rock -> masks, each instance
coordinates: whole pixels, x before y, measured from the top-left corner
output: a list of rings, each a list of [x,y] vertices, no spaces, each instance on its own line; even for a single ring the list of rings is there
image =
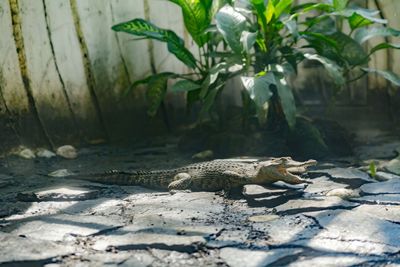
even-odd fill
[[[64,241],[71,237],[80,236],[87,236],[92,235],[109,230],[115,229],[121,226],[119,222],[104,216],[97,216],[71,215],[63,214],[61,215],[55,215],[41,216],[35,220],[22,223],[11,233],[13,234],[26,236],[30,238],[33,238],[52,241]]]
[[[77,151],[73,146],[69,145],[65,145],[57,148],[56,153],[58,155],[64,158],[69,159],[74,159],[78,156]]]
[[[268,188],[258,185],[245,185],[244,187],[243,194],[247,196],[257,197],[262,196],[282,195],[288,191],[288,189],[274,188]]]
[[[56,154],[51,151],[48,150],[44,148],[39,148],[38,150],[37,148],[36,155],[37,157],[46,158],[51,158],[56,156]]]
[[[321,266],[339,266],[343,267],[348,266],[348,267],[355,266],[373,266],[378,262],[385,261],[384,257],[360,255],[349,255],[344,253],[342,254],[339,253],[331,256],[329,255],[324,255],[318,256],[310,254],[308,257],[306,253],[300,257],[295,257],[291,263],[290,261],[290,267],[298,267]]]
[[[388,162],[389,163],[384,164],[383,168],[388,171],[395,174],[400,175],[400,157],[393,159]]]
[[[338,209],[334,210],[328,210],[316,212],[309,212],[304,215],[313,218],[319,227],[319,231],[312,236],[292,242],[293,245],[304,245],[320,251],[327,251],[339,253],[353,253],[359,255],[363,254],[370,255],[378,255],[396,253],[400,250],[400,226],[398,223],[389,221],[384,218],[379,218],[366,213],[361,210],[345,210]]]
[[[400,179],[400,176],[398,175],[396,175],[391,173],[379,171],[377,172],[376,173],[376,174],[374,178],[377,180],[381,181],[385,181],[395,179]]]
[[[48,176],[55,177],[65,177],[74,175],[75,174],[71,172],[67,169],[61,169],[54,171],[48,174]]]
[[[286,249],[275,249],[267,251],[256,251],[247,249],[231,248],[222,248],[220,252],[220,256],[225,262],[228,266],[233,267],[240,267],[244,266],[249,267],[279,266],[282,266],[274,263],[278,263],[280,259],[293,255],[300,253],[303,250],[290,248]]]
[[[269,246],[270,245],[277,246],[290,244],[294,241],[300,239],[305,239],[309,238],[313,236],[320,231],[320,230],[313,219],[302,214],[297,214],[295,215],[290,215],[282,216],[278,219],[266,222],[254,223],[251,225],[253,230],[268,234],[267,242]]]
[[[400,194],[379,194],[377,195],[368,195],[357,198],[351,199],[354,201],[356,201],[360,203],[366,203],[384,205],[400,205]]]
[[[313,184],[308,184],[304,191],[307,195],[312,195],[310,196],[318,195],[323,196],[321,195],[326,195],[326,193],[332,190],[345,188],[347,185],[341,183],[337,183],[325,176],[323,176],[318,178],[312,179]]]
[[[23,192],[18,194],[17,196],[20,201],[28,201],[32,202],[41,201],[74,201],[92,199],[97,197],[100,191],[96,190],[92,190],[85,188],[76,188],[58,187],[56,188],[52,188],[40,191],[32,192]]]
[[[42,266],[46,262],[51,262],[51,258],[66,255],[75,251],[70,245],[64,244],[58,244],[54,242],[47,241],[19,236],[7,233],[0,232],[0,263],[9,266],[19,266],[19,262],[22,265],[28,262],[31,262],[27,265],[34,266]],[[39,261],[43,261],[42,265]],[[34,262],[37,261],[37,264]]]
[[[338,182],[350,185],[352,188],[356,188],[362,185],[362,184],[376,182],[375,180],[370,177],[367,173],[354,168],[331,168],[333,169],[313,170],[309,171],[308,174],[313,177],[321,175],[326,175],[332,179],[337,181]]]
[[[360,187],[361,191],[366,194],[396,194],[400,193],[400,179],[394,179],[384,182],[380,182],[376,183],[366,184]]]
[[[266,222],[274,220],[279,219],[279,216],[274,214],[268,214],[264,215],[255,215],[248,218],[249,221],[254,222]]]
[[[15,202],[0,202],[0,218],[11,216],[14,216],[11,214],[16,214],[21,213],[27,209],[28,207],[28,203],[26,203],[14,201]],[[1,225],[0,228],[1,230]]]
[[[202,222],[215,219],[220,217],[220,214],[224,212],[223,198],[217,196],[213,193],[207,192],[193,192],[188,194],[182,193],[177,193],[172,195],[168,193],[164,193],[139,194],[133,195],[125,199],[135,204],[135,206],[126,211],[127,215],[132,214],[136,226],[139,225],[142,227],[167,227],[174,228],[179,227],[197,222]]]
[[[366,215],[367,216],[373,217],[381,220],[385,220],[395,222],[400,222],[400,206],[398,205],[371,205],[365,204],[357,207],[352,210]],[[400,196],[398,196],[399,201],[400,200]]]
[[[282,214],[288,215],[300,213],[304,212],[320,210],[329,209],[336,209],[342,207],[355,207],[359,205],[359,204],[346,201],[339,197],[335,196],[330,196],[328,197],[317,197],[310,199],[292,199],[281,205],[276,207],[277,214]]]
[[[29,148],[24,148],[18,152],[18,156],[22,157],[20,158],[28,159],[32,159],[36,158],[35,153],[33,153],[33,151]]]
[[[193,155],[192,158],[192,159],[196,159],[200,160],[209,159],[213,157],[214,156],[214,152],[211,150],[207,150],[200,152]]]
[[[181,252],[185,252],[192,253],[198,250],[200,246],[204,246],[206,242],[204,238],[199,236],[172,235],[168,234],[150,233],[125,233],[127,234],[117,235],[103,236],[98,239],[93,246],[93,249],[100,250],[107,250],[111,248],[115,248],[119,250],[137,250],[153,248],[155,249],[172,250]]]
[[[342,199],[347,199],[359,197],[359,190],[355,190],[343,188],[336,188],[338,189],[333,189],[326,193],[326,196],[336,196],[341,198]]]
[[[146,267],[153,266],[153,263],[155,260],[156,259],[148,254],[147,254],[139,252],[135,252],[131,257],[119,264],[117,265],[120,267],[129,267],[133,266],[138,267]]]

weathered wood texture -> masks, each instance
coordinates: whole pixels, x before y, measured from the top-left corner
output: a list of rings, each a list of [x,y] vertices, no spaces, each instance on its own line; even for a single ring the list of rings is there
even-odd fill
[[[15,130],[13,140],[17,142],[7,143],[8,146],[13,146],[18,144],[37,145],[42,145],[47,144],[49,140],[46,137],[41,124],[37,116],[37,112],[32,99],[29,95],[27,90],[28,80],[22,77],[21,69],[25,69],[23,65],[25,58],[23,53],[17,53],[17,49],[20,50],[23,48],[22,34],[20,25],[21,21],[19,14],[15,14],[18,8],[13,2],[14,15],[12,12],[8,0],[0,0],[0,30],[1,34],[0,43],[0,93],[3,104],[3,109],[0,116],[8,122],[8,126],[0,123],[0,130],[7,129],[9,126]]]
[[[158,26],[172,29],[185,40],[185,44],[193,53],[197,52],[189,35],[184,29],[180,10],[175,4],[162,0],[0,0],[0,28],[1,32],[0,45],[0,128],[4,136],[14,135],[8,142],[11,147],[19,144],[56,146],[66,143],[95,143],[104,140],[115,141],[127,136],[132,139],[148,133],[157,127],[165,129],[162,116],[150,120],[146,115],[144,89],[139,89],[126,97],[121,93],[135,80],[143,78],[153,72],[169,71],[184,72],[187,68],[168,52],[165,44],[146,40],[135,41],[133,36],[127,34],[114,32],[109,28],[117,23],[139,17],[149,19]],[[346,97],[337,102],[343,105],[362,105],[367,103],[367,88],[386,88],[388,83],[375,76],[371,76],[348,88]],[[400,51],[393,50],[388,52],[382,51],[375,54],[370,64],[373,67],[392,70],[400,74]],[[185,106],[184,94],[175,95],[168,94],[165,104],[170,121],[179,121],[183,117]],[[304,78],[299,80],[299,87],[324,87],[329,86],[315,68],[303,68],[300,73]],[[400,28],[397,10],[400,10],[400,1],[386,0],[378,2],[385,16],[393,27]],[[376,0],[359,0],[371,8],[376,8]],[[236,105],[240,104],[238,93],[231,101]],[[370,45],[384,41],[376,39]],[[329,95],[321,95],[329,100]],[[316,77],[313,81],[310,77]]]

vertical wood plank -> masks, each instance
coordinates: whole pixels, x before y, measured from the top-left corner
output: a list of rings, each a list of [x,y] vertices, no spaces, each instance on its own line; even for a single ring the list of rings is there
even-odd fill
[[[129,76],[130,83],[134,80],[141,79],[151,74],[150,57],[149,53],[148,40],[144,40],[134,41],[138,37],[124,33],[117,33],[116,36],[123,60],[125,61]],[[112,11],[112,25],[138,18],[145,18],[143,0],[133,0],[129,1],[121,0],[112,0],[109,1]]]
[[[3,108],[8,110],[8,114],[10,122],[16,132],[13,134],[17,135],[22,144],[30,146],[35,145],[40,146],[47,145],[48,143],[43,133],[43,130],[30,103],[23,81],[20,69],[19,61],[15,41],[11,10],[8,0],[0,0],[0,30],[1,34],[0,43],[0,87],[3,100]],[[15,28],[15,31],[20,30]]]
[[[91,94],[91,89],[88,85],[88,80],[85,72],[82,52],[80,46],[69,2],[64,0],[45,0],[45,6],[51,41],[53,46],[56,63],[58,67],[59,74],[63,83],[69,102],[77,124],[78,129],[85,141],[91,143],[105,138],[105,132],[100,120],[98,112]]]
[[[177,5],[172,3],[168,1],[156,0],[149,0],[149,18],[151,22],[158,26],[162,28],[170,29],[177,33],[181,38],[184,38],[184,31],[183,20],[181,10]],[[158,42],[154,42],[154,50],[155,66],[158,72],[167,71],[177,72],[178,73],[187,71],[187,67],[182,63],[172,54],[168,52],[167,48],[165,43]]]
[[[34,99],[37,111],[44,128],[53,146],[56,146],[76,141],[78,137],[75,124],[71,112],[71,108],[66,97],[63,85],[60,80],[58,71],[53,56],[51,44],[46,25],[43,1],[19,0],[19,9],[22,25],[21,23],[26,59],[26,71],[29,82],[31,92]]]
[[[78,17],[79,17],[81,30],[87,47],[91,70],[93,77],[95,92],[108,134],[109,133],[111,140],[117,140],[125,136],[139,132],[135,123],[134,99],[131,95],[123,97],[123,93],[129,85],[129,79],[125,63],[122,58],[121,54],[115,34],[111,29],[113,22],[111,8],[109,1],[103,0],[94,1],[86,0],[71,0],[72,6],[75,6]]]
[[[6,105],[5,104],[2,94],[1,85],[0,87],[0,141],[1,139],[0,146],[0,158],[2,155],[2,153],[7,151],[14,147],[18,146],[20,143],[19,138],[18,140],[17,134],[14,130],[12,126],[11,117],[8,110]]]
[[[387,61],[388,63],[388,52],[385,50],[380,50],[371,55],[371,59],[369,63],[369,67],[377,69],[387,70],[388,68]],[[386,88],[387,86],[387,81],[383,78],[375,74],[369,74],[368,77],[368,88],[371,89]],[[380,43],[385,42],[385,39],[380,37],[376,37],[369,40],[368,43],[369,48],[371,48],[375,46]],[[368,8],[376,10],[377,8],[373,0],[369,0],[368,3]],[[381,3],[385,1],[380,1]]]
[[[346,85],[346,90],[348,90],[349,91],[350,105],[367,105],[368,85],[368,77],[364,76],[356,81]],[[367,8],[367,4],[368,0],[355,0],[356,4],[364,8]],[[345,29],[348,34],[351,30],[348,24],[344,24],[347,25]],[[368,45],[364,45],[364,49],[366,49]],[[350,78],[354,78],[356,77],[352,77]]]
[[[388,26],[398,30],[400,29],[400,1],[391,0],[379,1],[383,14],[388,21]],[[389,55],[387,65],[391,71],[396,72],[394,73],[400,74],[400,50],[396,49],[392,49],[388,51]],[[389,37],[389,41],[393,43],[399,43],[399,38]]]

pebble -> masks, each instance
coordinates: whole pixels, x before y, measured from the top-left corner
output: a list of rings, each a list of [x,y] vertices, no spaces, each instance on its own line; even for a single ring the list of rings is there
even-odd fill
[[[70,145],[65,145],[57,148],[56,153],[58,155],[64,158],[69,159],[74,159],[78,156],[76,148]]]
[[[331,190],[326,193],[326,196],[335,196],[345,199],[355,198],[360,196],[359,191],[360,190],[355,190],[343,188],[337,188]]]
[[[18,155],[23,158],[28,159],[32,159],[36,157],[34,153],[31,149],[27,148],[20,150],[18,154]]]
[[[48,176],[55,177],[64,177],[73,175],[75,174],[71,172],[67,169],[61,169],[54,171],[48,174]]]
[[[45,158],[51,158],[56,156],[56,154],[55,153],[44,148],[38,148],[36,152],[36,156],[38,157]]]
[[[193,159],[201,159],[201,160],[205,159],[209,159],[213,157],[214,155],[213,151],[211,150],[206,150],[201,152],[200,152],[193,155],[192,158]]]

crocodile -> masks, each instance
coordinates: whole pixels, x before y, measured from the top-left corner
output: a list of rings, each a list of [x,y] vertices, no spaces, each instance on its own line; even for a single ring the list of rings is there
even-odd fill
[[[138,185],[150,188],[174,191],[186,190],[193,191],[218,191],[223,190],[227,192],[231,190],[241,188],[245,185],[252,184],[264,185],[273,183],[278,181],[282,181],[290,184],[311,183],[310,181],[303,179],[296,174],[304,173],[308,167],[316,164],[316,160],[310,160],[303,162],[296,161],[289,157],[281,157],[262,161],[247,163],[239,161],[225,160],[216,160],[191,164],[180,168],[160,170],[116,171],[112,171],[100,174],[83,175],[79,175],[73,178],[108,184],[127,185]]]

